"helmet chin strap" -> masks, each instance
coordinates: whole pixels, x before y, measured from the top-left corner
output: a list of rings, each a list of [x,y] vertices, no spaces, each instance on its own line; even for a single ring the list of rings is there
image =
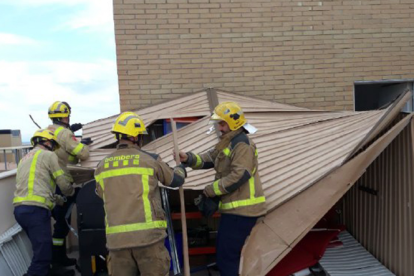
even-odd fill
[[[61,119],[55,118],[54,120],[53,118],[53,123],[64,126],[65,128],[69,128],[70,127],[69,123],[64,123],[66,122],[61,121]]]
[[[50,151],[55,151],[53,150],[53,146],[54,145],[50,146],[45,143],[48,141],[40,141],[39,144],[46,148],[46,149]],[[49,143],[52,144],[52,142]]]
[[[137,146],[141,148],[143,144],[143,139],[142,135],[138,134],[140,135],[138,135],[136,140],[134,139],[130,139],[130,141],[137,145]]]

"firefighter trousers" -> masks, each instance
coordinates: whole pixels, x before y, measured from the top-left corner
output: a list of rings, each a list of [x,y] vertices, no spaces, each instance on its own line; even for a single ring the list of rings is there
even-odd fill
[[[26,233],[28,236],[32,245],[33,253],[32,260],[27,273],[29,275],[44,276],[48,275],[52,258],[52,245],[51,222],[51,212],[44,208],[35,206],[23,205],[15,206],[14,213],[16,220]]]
[[[141,276],[161,276],[168,275],[170,264],[170,257],[168,252],[164,245],[164,239],[154,244],[148,246],[117,250],[109,250],[108,271],[110,276],[137,276],[139,271]]]
[[[246,239],[249,236],[252,229],[256,223],[258,217],[247,217],[229,214],[221,214],[217,237],[216,250],[216,256],[217,264],[221,276],[238,276],[241,253],[243,247]]]

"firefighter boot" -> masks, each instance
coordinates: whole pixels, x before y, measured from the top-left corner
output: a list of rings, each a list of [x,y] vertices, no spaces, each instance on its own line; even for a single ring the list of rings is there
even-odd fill
[[[66,248],[65,244],[62,246],[57,246],[53,245],[52,256],[52,266],[55,267],[64,267],[75,266],[77,262],[76,263],[76,259],[70,258],[69,259],[66,253]]]
[[[59,268],[53,267],[49,270],[49,272],[47,276],[74,276],[75,274],[75,270],[71,269],[67,269],[63,267],[57,267]]]

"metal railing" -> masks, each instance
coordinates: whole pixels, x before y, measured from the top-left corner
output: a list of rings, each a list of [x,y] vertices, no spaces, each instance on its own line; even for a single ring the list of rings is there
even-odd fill
[[[25,146],[5,147],[0,147],[0,152],[3,152],[3,156],[4,160],[3,160],[6,172],[8,169],[7,154],[12,153],[14,156],[14,161],[16,165],[17,166],[22,157],[26,155],[33,147],[31,145],[27,145]]]

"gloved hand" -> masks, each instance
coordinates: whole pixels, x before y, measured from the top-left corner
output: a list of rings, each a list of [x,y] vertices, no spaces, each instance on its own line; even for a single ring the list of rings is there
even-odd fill
[[[81,141],[82,144],[89,145],[93,143],[92,139],[89,137],[87,138],[82,138]]]
[[[182,163],[181,163],[177,166],[175,167],[178,168],[179,168],[183,170],[184,172],[184,176],[186,179],[187,175],[186,166]]]
[[[66,201],[67,201],[66,197],[56,194],[55,193],[54,197],[56,205],[63,206]]]
[[[220,197],[209,198],[204,195],[205,194],[201,194],[196,198],[195,197],[194,202],[202,214],[203,216],[207,218],[212,216],[218,209],[219,205]]]
[[[75,132],[82,128],[83,125],[80,123],[74,123],[76,124],[72,124],[70,127],[70,130],[73,132]]]

